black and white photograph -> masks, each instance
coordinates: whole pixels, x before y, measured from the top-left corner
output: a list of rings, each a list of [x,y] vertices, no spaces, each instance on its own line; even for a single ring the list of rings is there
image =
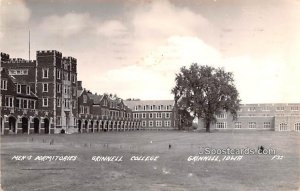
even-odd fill
[[[300,191],[300,0],[0,0],[0,45],[1,59],[0,72],[1,86],[0,109],[0,191],[202,191]]]

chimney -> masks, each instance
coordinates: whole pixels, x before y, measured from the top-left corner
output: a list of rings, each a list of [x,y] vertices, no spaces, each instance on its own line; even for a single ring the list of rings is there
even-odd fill
[[[82,90],[82,81],[77,81],[78,90]]]

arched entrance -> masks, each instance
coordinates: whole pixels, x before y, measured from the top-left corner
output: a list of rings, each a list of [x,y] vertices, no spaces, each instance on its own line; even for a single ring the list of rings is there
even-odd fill
[[[44,118],[44,130],[45,134],[49,134],[50,130],[50,128],[49,125],[50,127],[49,120],[48,118]]]
[[[26,117],[22,117],[21,122],[22,120],[22,133],[28,133],[28,118]]]
[[[81,129],[82,121],[80,120],[78,120],[78,132],[82,133],[81,132]]]
[[[99,121],[97,121],[96,124],[96,131],[99,132]]]
[[[94,121],[91,121],[90,126],[91,132],[94,133],[94,127],[93,129],[94,125]]]
[[[39,133],[39,119],[35,117],[33,120],[34,124],[34,133],[37,134]]]
[[[84,127],[85,132],[89,132],[87,131],[88,127],[88,122],[89,121],[85,120]]]
[[[16,118],[12,116],[10,116],[8,120],[9,122],[9,131],[11,131],[15,133],[16,131]]]

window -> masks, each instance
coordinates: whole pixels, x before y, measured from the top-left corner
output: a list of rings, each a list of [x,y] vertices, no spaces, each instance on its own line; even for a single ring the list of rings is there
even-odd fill
[[[73,102],[73,109],[76,109],[76,103],[78,102],[74,101]]]
[[[146,127],[146,121],[142,121],[142,127]]]
[[[83,103],[87,103],[87,96],[85,95],[83,95]]]
[[[16,106],[17,108],[21,108],[20,100],[21,102],[21,100],[17,98],[16,101]]]
[[[298,111],[298,106],[291,106],[291,111]]]
[[[28,75],[28,69],[10,69],[9,71],[9,75]]]
[[[64,107],[66,108],[70,108],[70,100],[66,99],[64,101]]]
[[[270,107],[268,106],[264,106],[263,108],[262,106],[262,111],[270,111]]]
[[[14,98],[12,97],[6,97],[5,102],[6,100],[6,104],[4,104],[8,107],[13,107],[14,105],[13,101],[14,103]]]
[[[58,83],[57,86],[57,93],[61,93],[61,89],[63,88],[61,88],[62,86],[62,85]]]
[[[158,110],[161,110],[162,109],[160,105],[158,105]]]
[[[80,108],[80,114],[84,114],[84,106],[81,105]]]
[[[42,98],[42,106],[44,107],[48,107],[48,98]]]
[[[61,117],[58,116],[56,119],[57,119],[56,124],[60,126],[61,124]]]
[[[42,69],[43,74],[43,78],[48,78],[49,76],[49,69],[47,68],[43,68],[45,69]]]
[[[76,83],[76,75],[72,75],[72,82],[75,83]]]
[[[76,87],[73,87],[73,96],[76,96],[77,94],[77,92]]]
[[[150,109],[151,110],[153,110],[153,106],[151,104]]]
[[[27,109],[28,107],[28,101],[29,100],[25,99],[23,101],[23,108]]]
[[[86,113],[89,114],[90,114],[90,109],[87,105],[86,109]]]
[[[235,122],[235,128],[237,129],[241,129],[242,125],[241,122]]]
[[[223,113],[215,116],[217,117],[215,118],[220,119],[226,119],[226,113]]]
[[[295,123],[294,126],[294,130],[296,131],[300,131],[300,123]]]
[[[157,114],[156,112],[156,118],[162,118],[162,113],[158,112]]]
[[[287,131],[287,123],[280,123],[279,127],[279,131]]]
[[[48,92],[48,83],[43,83],[43,92]]]
[[[26,86],[26,94],[29,95],[30,95],[30,86]]]
[[[149,121],[149,127],[153,127],[153,121]]]
[[[142,118],[146,118],[146,113],[142,113]]]
[[[217,122],[216,124],[216,128],[219,129],[223,129],[227,128],[227,123],[225,122]]]
[[[284,111],[284,106],[278,106],[277,108],[276,106],[276,111]]]
[[[165,118],[168,118],[166,119],[170,118],[170,113],[166,112],[168,113],[165,113]]]
[[[17,93],[21,93],[21,84],[17,84]]]
[[[161,127],[162,125],[162,121],[156,121],[156,127]]]
[[[264,123],[263,127],[266,128],[271,128],[271,123],[269,122],[264,122]]]
[[[249,128],[256,128],[256,122],[249,122]]]
[[[58,68],[57,71],[57,79],[61,79],[61,72]]]
[[[166,108],[166,110],[169,110],[169,105],[167,105]]]
[[[249,107],[249,111],[256,111],[256,108],[254,107]]]
[[[149,118],[153,118],[153,113],[149,113]]]
[[[59,98],[57,98],[57,107],[61,107],[61,99]]]
[[[7,80],[1,80],[1,90],[7,90]]]
[[[170,127],[171,123],[169,120],[167,121],[165,121],[164,124],[165,127]]]

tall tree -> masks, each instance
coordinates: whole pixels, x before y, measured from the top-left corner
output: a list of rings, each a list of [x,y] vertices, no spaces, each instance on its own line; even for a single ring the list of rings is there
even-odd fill
[[[224,110],[231,113],[234,119],[236,119],[238,110],[240,105],[240,101],[238,92],[234,84],[233,74],[229,72],[225,72],[223,68],[216,68],[209,66],[205,65],[205,66],[194,63],[189,67],[191,68],[182,67],[179,72],[176,76],[175,80],[176,86],[171,90],[174,95],[176,103],[180,102],[180,106],[185,109],[189,112],[195,117],[201,118],[204,122],[206,128],[206,132],[210,132],[210,124],[217,121],[215,116],[223,112]]]

